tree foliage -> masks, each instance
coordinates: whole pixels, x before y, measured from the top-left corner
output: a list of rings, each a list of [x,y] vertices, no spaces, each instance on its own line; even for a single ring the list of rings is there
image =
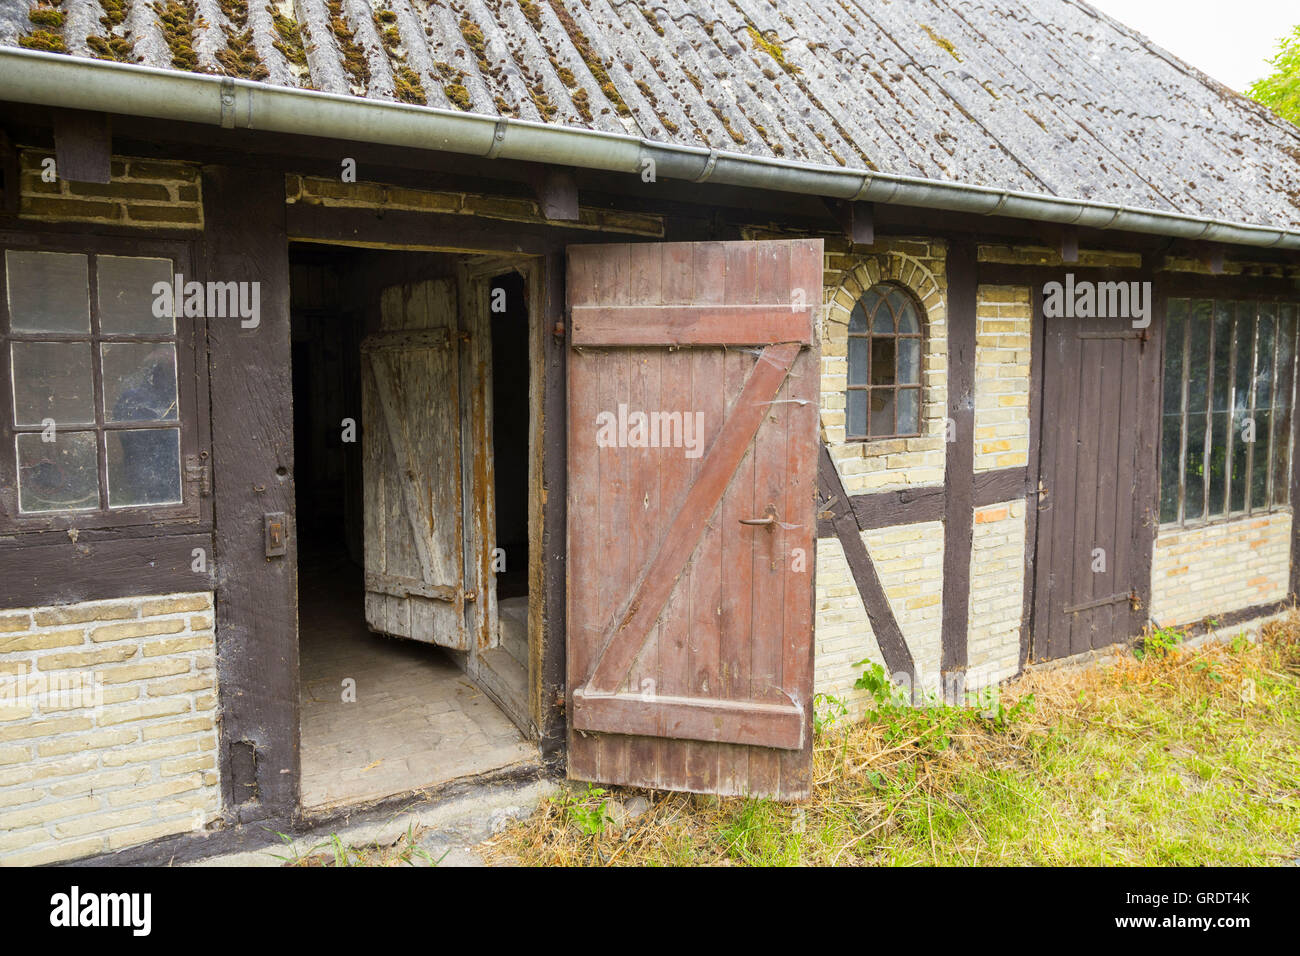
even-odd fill
[[[1300,124],[1300,25],[1280,41],[1278,53],[1268,61],[1274,70],[1271,74],[1255,82],[1247,91],[1249,96],[1294,123]]]

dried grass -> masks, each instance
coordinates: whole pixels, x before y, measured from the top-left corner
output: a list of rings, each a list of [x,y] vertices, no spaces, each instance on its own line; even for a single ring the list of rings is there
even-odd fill
[[[574,787],[478,849],[490,863],[527,865],[968,864],[1261,863],[1300,854],[1300,614],[1293,610],[1287,618],[1266,628],[1262,643],[1235,640],[1138,658],[1126,653],[1111,664],[1031,671],[1001,688],[1001,703],[1008,709],[1032,694],[1032,706],[1005,723],[955,708],[920,710],[898,718],[861,720],[817,737],[812,798],[799,805],[660,792]],[[636,819],[622,820],[622,805],[639,793],[651,806]],[[614,817],[592,834],[589,822],[604,810]]]

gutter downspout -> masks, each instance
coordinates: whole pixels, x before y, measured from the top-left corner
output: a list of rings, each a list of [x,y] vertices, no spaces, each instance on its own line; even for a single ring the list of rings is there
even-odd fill
[[[0,100],[251,130],[313,136],[641,175],[644,160],[653,160],[657,176],[833,198],[893,204],[1258,247],[1300,251],[1300,231],[1037,194],[811,164],[666,143],[632,136],[269,85],[241,80],[12,48],[0,48]]]

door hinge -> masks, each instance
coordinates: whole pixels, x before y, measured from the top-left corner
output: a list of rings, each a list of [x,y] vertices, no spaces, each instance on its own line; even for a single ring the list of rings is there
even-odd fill
[[[186,455],[185,460],[185,470],[186,480],[197,492],[202,497],[210,496],[212,492],[211,469],[209,455],[206,451],[193,455]]]

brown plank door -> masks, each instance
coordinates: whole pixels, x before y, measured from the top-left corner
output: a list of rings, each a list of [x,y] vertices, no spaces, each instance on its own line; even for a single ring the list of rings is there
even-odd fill
[[[1130,321],[1118,319],[1047,318],[1045,322],[1038,515],[1031,656],[1035,660],[1056,659],[1108,646],[1139,635],[1146,618],[1150,586],[1150,556],[1154,535],[1156,457],[1151,420],[1156,404],[1159,347],[1151,330],[1132,329]]]
[[[568,249],[567,291],[571,332],[569,369],[567,666],[569,729],[568,773],[576,779],[668,789],[800,799],[810,793],[813,575],[819,371],[814,318],[821,301],[822,240],[577,246]]]
[[[432,280],[386,289],[381,298],[381,329],[362,340],[362,377],[365,604],[366,622],[372,630],[461,650],[467,649],[463,492],[456,287],[453,280]]]

